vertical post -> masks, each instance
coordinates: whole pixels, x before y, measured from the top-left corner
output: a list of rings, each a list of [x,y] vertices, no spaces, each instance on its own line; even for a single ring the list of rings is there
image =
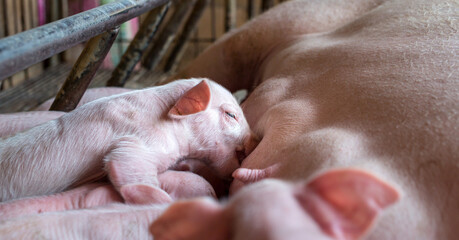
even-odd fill
[[[5,1],[0,1],[0,38],[2,38],[6,36],[5,23],[6,21],[4,12],[6,8],[5,3]]]
[[[175,63],[183,56],[184,50],[184,46],[195,28],[205,9],[209,2],[209,0],[198,0],[195,5],[186,23],[182,32],[178,38],[177,42],[167,60],[164,70],[166,72],[170,71],[176,65]]]
[[[236,27],[237,15],[237,13],[236,0],[225,0],[225,32],[226,32]]]
[[[256,13],[255,12],[255,0],[247,0],[247,18],[248,20],[254,17]]]
[[[119,26],[117,28],[110,30],[95,37],[89,40],[66,80],[65,82],[59,91],[50,109],[54,111],[63,111],[68,112],[74,109],[77,105],[91,81],[110,49],[119,31]]]
[[[33,15],[32,14],[32,10],[31,1],[29,0],[22,0],[22,9],[24,26],[24,30],[27,30],[32,28],[32,19]]]
[[[210,10],[211,18],[211,36],[211,40],[213,43],[216,39],[216,21],[215,4],[215,0],[211,0]]]
[[[275,1],[273,0],[262,0],[262,12],[263,12],[267,10],[275,5]]]
[[[144,67],[151,70],[155,68],[163,58],[172,42],[175,38],[179,29],[182,24],[184,17],[187,13],[190,7],[195,4],[196,0],[182,0],[177,3],[176,8],[174,12],[164,28],[158,37],[153,43],[151,48],[147,52],[143,58],[142,63]]]
[[[68,0],[62,0],[64,1],[60,1],[60,6],[59,4],[60,12],[60,18],[65,18],[69,16],[69,11]]]
[[[51,22],[59,20],[59,0],[47,0],[46,3],[46,20],[48,23]],[[55,66],[59,63],[59,59],[60,59],[59,55],[54,55],[47,60],[45,64],[48,66]]]
[[[160,24],[164,18],[170,5],[170,2],[163,6],[164,7],[159,7],[152,10],[148,14],[146,18],[142,23],[139,30],[130,44],[128,48],[122,57],[119,63],[112,73],[111,78],[107,81],[107,86],[116,86],[123,87],[136,65],[140,60],[143,54],[147,48],[149,44],[155,35]]]
[[[38,5],[37,0],[28,0],[32,3],[30,3],[32,14],[32,28],[34,28],[38,26],[39,24],[38,9]]]
[[[38,8],[38,1],[36,0],[23,0],[25,9],[25,10],[29,8],[28,13],[24,13],[27,15],[31,14],[30,15],[27,22],[26,18],[24,19],[25,23],[25,27],[27,31],[28,30],[36,27],[39,25]],[[34,77],[39,75],[43,71],[42,67],[43,63],[42,64],[41,62],[31,66],[27,69],[27,73],[26,80],[27,80]]]
[[[16,1],[14,2],[15,16],[15,24],[16,30],[15,28],[15,33],[18,33],[23,31],[22,20],[21,18],[22,14],[21,8],[22,2],[20,1]]]
[[[5,16],[6,28],[6,35],[13,35],[16,33],[15,18],[14,4],[14,0],[6,0],[4,3],[5,8],[5,12],[6,18]]]

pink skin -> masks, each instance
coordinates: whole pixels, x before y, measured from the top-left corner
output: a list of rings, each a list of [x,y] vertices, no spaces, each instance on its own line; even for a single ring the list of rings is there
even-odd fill
[[[232,240],[246,239],[257,240],[335,239],[347,240],[358,239],[369,230],[378,214],[385,208],[397,201],[399,197],[397,191],[392,187],[370,174],[359,170],[345,169],[326,172],[309,182],[305,181],[293,184],[277,180],[265,180],[247,187],[236,194],[225,204],[219,204],[213,200],[205,199],[189,200],[175,203],[164,212],[154,223],[151,229],[156,240],[176,239],[201,240],[211,239]]]
[[[243,88],[249,89],[251,93],[242,105],[251,129],[262,139],[259,145],[242,163],[242,169],[235,171],[231,191],[236,192],[244,185],[268,177],[297,181],[305,179],[316,172],[338,167],[356,167],[371,171],[398,184],[405,196],[397,206],[391,208],[367,239],[456,239],[459,234],[459,217],[457,213],[459,194],[458,174],[459,138],[459,84],[457,48],[459,40],[457,17],[457,2],[442,0],[310,0],[285,2],[223,37],[210,47],[177,76],[183,78],[198,76],[210,77],[232,91]]]
[[[267,180],[251,185],[234,195],[227,203],[221,204],[210,198],[203,198],[176,202],[166,209],[166,205],[133,206],[116,204],[110,204],[102,207],[85,210],[38,214],[0,220],[0,236],[10,239],[22,239],[39,236],[48,239],[60,239],[72,236],[79,239],[93,238],[116,239],[151,239],[153,234],[155,240],[170,239],[197,239],[201,240],[212,239],[230,240],[249,239],[257,240],[266,239],[278,240],[301,239],[336,239],[347,240],[358,239],[368,232],[381,212],[398,200],[399,196],[394,188],[367,172],[353,169],[341,169],[326,172],[309,181],[305,181],[294,184],[277,180]],[[78,194],[72,197],[81,200],[75,203],[87,206],[102,200],[93,197],[90,191],[83,199],[76,198]],[[104,186],[95,185],[91,187],[111,197],[117,192]],[[80,193],[89,189],[79,189]],[[122,198],[118,196],[118,201]]]
[[[41,124],[57,118],[63,115],[65,112],[52,111],[48,111],[52,104],[55,98],[53,98],[46,101],[37,107],[34,111],[13,113],[4,114],[0,114],[0,122],[2,127],[0,129],[0,137],[3,138],[10,136],[16,133],[21,132],[30,128]],[[103,97],[106,97],[131,91],[134,91],[130,89],[115,87],[102,87],[100,88],[93,88],[87,89],[85,93],[82,97],[77,107],[78,107],[87,103]]]
[[[69,191],[64,192],[48,196],[34,197],[21,199],[0,203],[0,220],[5,220],[11,218],[39,213],[89,208],[114,203],[123,203],[123,200],[110,183],[90,183]],[[218,190],[221,196],[226,188],[222,183],[221,179],[208,167],[199,161],[190,159],[179,162],[169,170],[159,175],[158,178],[161,187],[175,200],[203,196],[216,197],[214,188]],[[10,126],[8,136],[23,131],[58,117],[65,113],[62,112],[39,111],[31,112],[4,114],[0,115],[0,126]],[[172,170],[189,171],[191,172],[180,172]],[[10,124],[13,119],[16,124]],[[191,173],[195,171],[198,175]],[[0,133],[0,137],[4,137]]]
[[[52,120],[56,119],[66,113],[63,112],[41,110],[51,106],[53,99],[49,99],[37,108],[36,111],[0,114],[0,126],[3,126],[0,130],[0,138],[5,138]],[[195,173],[205,178],[212,186],[217,197],[226,196],[228,192],[230,181],[221,178],[210,168],[198,160],[189,159],[179,162],[170,170],[187,171]],[[97,99],[111,95],[127,92],[133,90],[113,87],[107,87],[103,88],[93,88],[86,91],[78,106],[80,106]],[[256,146],[248,146],[253,149]]]
[[[0,177],[1,186],[10,186],[2,188],[1,196],[3,201],[20,197],[51,194],[101,178],[105,175],[103,168],[104,164],[112,183],[126,201],[133,203],[172,202],[171,196],[161,189],[156,176],[172,167],[180,159],[207,159],[204,163],[215,169],[220,177],[228,177],[239,165],[236,150],[245,151],[247,155],[254,147],[252,135],[241,111],[232,95],[220,86],[208,80],[182,80],[163,87],[152,88],[114,96],[91,102],[59,118],[4,140],[0,143],[1,169],[7,173]],[[24,164],[19,175],[16,164]],[[21,145],[14,144],[21,140]],[[68,151],[60,151],[63,147]]]
[[[167,205],[138,205],[116,204],[111,204],[99,208],[38,214],[0,221],[0,236],[5,239],[121,239],[152,239],[152,236],[148,229],[152,222],[163,212]]]
[[[209,77],[232,90],[247,88],[252,91],[243,105],[250,126],[263,138],[259,146],[242,163],[243,168],[234,173],[240,180],[233,183],[234,198],[243,181],[248,183],[267,177],[302,181],[319,171],[333,167],[351,166],[369,170],[397,184],[404,196],[398,204],[384,212],[376,225],[364,239],[455,239],[459,233],[459,218],[456,212],[459,195],[457,156],[459,118],[456,111],[459,107],[457,65],[458,61],[454,47],[458,43],[457,26],[454,22],[456,3],[451,1],[429,0],[382,1],[370,0],[312,1],[289,1],[273,9],[219,40],[189,66],[179,77],[204,76]],[[110,224],[100,221],[95,232],[106,230]],[[135,218],[138,212],[127,210],[126,219]],[[141,218],[138,223],[147,224]],[[256,219],[264,220],[263,214]],[[252,175],[249,169],[256,169]]]
[[[100,98],[128,92],[133,91],[133,89],[122,88],[118,87],[102,87],[98,88],[91,88],[86,90],[86,91],[82,97],[77,107],[84,105],[84,104]],[[44,102],[34,109],[36,111],[48,111],[50,108],[54,100],[54,98],[53,98]]]
[[[1,125],[0,132],[0,138],[5,138],[33,127],[49,121],[57,118],[63,115],[65,112],[49,111],[45,112],[39,111],[34,111],[32,112],[24,112],[16,113],[0,114],[0,121]]]
[[[107,183],[90,183],[68,191],[47,196],[43,196],[26,198],[0,203],[0,221],[27,215],[40,214],[46,212],[50,212],[72,210],[96,207],[114,203],[124,203],[124,200],[111,184]],[[161,189],[163,189],[175,200],[206,196],[216,199],[216,195],[211,185],[203,178],[198,175],[191,172],[185,172],[169,170],[157,176]]]

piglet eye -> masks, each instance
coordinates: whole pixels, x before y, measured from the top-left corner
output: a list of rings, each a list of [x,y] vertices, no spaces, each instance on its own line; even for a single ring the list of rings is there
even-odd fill
[[[236,118],[235,114],[228,112],[224,112],[230,117],[236,119]]]

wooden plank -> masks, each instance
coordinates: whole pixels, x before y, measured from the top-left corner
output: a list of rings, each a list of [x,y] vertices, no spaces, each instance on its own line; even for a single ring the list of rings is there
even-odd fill
[[[28,0],[30,1],[32,17],[32,28],[34,28],[38,26],[39,25],[38,8],[38,1],[36,0]]]
[[[182,31],[179,35],[166,62],[164,69],[165,72],[174,71],[178,67],[178,63],[182,58],[185,52],[185,46],[192,33],[196,29],[197,24],[200,20],[203,13],[209,2],[209,0],[198,0],[193,8],[191,13],[186,21],[185,25]]]
[[[50,108],[50,110],[57,111],[63,111],[68,112],[74,110],[86,90],[90,84],[93,78],[109,51],[119,32],[119,27],[110,30],[89,40],[86,45],[85,48],[76,62],[64,84],[57,94],[55,99]]]
[[[250,19],[254,17],[255,17],[256,13],[255,2],[255,0],[248,0],[247,3],[247,18]]]
[[[273,0],[262,0],[262,7],[261,7],[263,12],[266,11],[271,8],[275,5],[275,1]]]
[[[50,68],[42,74],[18,85],[13,88],[9,88],[0,92],[0,113],[16,112],[33,110],[36,107],[45,101],[55,96],[67,77],[70,71],[72,66],[65,64],[61,64]],[[151,82],[156,82],[159,80],[164,81],[169,75],[157,72],[147,71],[143,69],[132,76],[133,79],[126,84],[126,87],[134,89],[139,89],[151,86]],[[91,88],[98,87],[103,87],[107,81],[111,76],[111,71],[109,70],[100,69],[94,77],[89,87]]]
[[[50,0],[46,1],[46,6],[47,22],[53,22],[59,20],[59,14],[60,10],[59,5],[59,0]],[[57,55],[55,55],[46,60],[46,63],[50,66],[54,66],[58,65],[60,61],[60,57],[59,54]]]
[[[36,0],[27,0],[30,7],[31,17],[30,21],[31,27],[32,28],[38,27],[39,23],[38,14],[38,1]],[[29,78],[33,78],[43,73],[43,63],[40,62],[28,68],[28,72]]]
[[[7,0],[5,1],[5,5],[6,13],[5,11],[6,17],[6,34],[7,36],[16,34],[15,17],[14,4],[15,0]]]
[[[225,32],[226,32],[236,27],[237,15],[237,5],[236,0],[225,0]]]
[[[22,2],[20,1],[14,1],[14,9],[15,15],[14,13],[15,29],[15,33],[19,33],[19,32],[23,31],[22,19],[20,18],[22,17],[21,8]]]
[[[60,1],[59,4],[60,2],[60,16],[61,18],[65,18],[69,16],[69,11],[68,0],[64,1]]]
[[[22,8],[23,26],[23,30],[27,30],[32,28],[32,13],[31,4],[30,0],[22,0]]]
[[[69,9],[68,0],[62,1],[63,0],[59,1],[59,7],[58,5],[59,15],[60,19],[65,18],[69,16]],[[64,51],[58,55],[59,57],[60,62],[67,62],[70,54],[68,51]]]
[[[40,76],[31,79],[13,88],[9,88],[0,92],[0,113],[16,112],[32,110],[40,104],[49,99],[55,96],[65,80],[71,68],[71,65],[62,64],[50,68]],[[100,70],[96,75],[91,83],[90,87],[102,87],[109,78],[112,71]]]
[[[5,8],[5,1],[0,1],[0,38],[2,38],[6,36],[6,28],[5,30],[6,25],[5,24],[6,20],[4,12]]]
[[[10,0],[8,4],[9,5],[9,9],[7,9],[7,14],[11,14],[13,16],[10,18],[8,18],[8,21],[12,21],[11,28],[10,30],[9,28],[9,35],[13,35],[23,31],[22,16],[22,1],[18,1],[16,0],[12,2]],[[15,74],[10,78],[10,82],[9,86],[10,88],[15,86],[21,83],[25,80],[26,76],[26,72],[22,71],[24,72],[19,72]],[[7,23],[10,24],[10,22]]]
[[[142,64],[145,68],[150,69],[154,69],[163,59],[172,43],[175,39],[179,31],[181,26],[189,12],[189,9],[195,4],[196,0],[191,1],[189,0],[181,0],[183,1],[178,1],[174,7],[176,7],[174,11],[162,30],[157,36],[154,41],[150,44],[151,46],[144,55],[142,59]]]

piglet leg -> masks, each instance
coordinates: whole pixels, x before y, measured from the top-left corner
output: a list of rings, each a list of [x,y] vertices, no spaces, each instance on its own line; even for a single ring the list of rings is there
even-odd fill
[[[158,166],[163,162],[167,160],[165,156],[155,153],[149,149],[138,139],[134,137],[124,137],[119,139],[113,144],[111,149],[105,157],[105,166],[111,182],[120,193],[127,203],[140,204],[163,203],[173,202],[169,194],[160,188],[158,177]]]
[[[48,196],[41,196],[19,199],[6,202],[0,203],[0,221],[25,215],[40,214],[40,213],[49,212],[70,210],[94,207],[112,203],[122,202],[122,199],[111,185],[104,183],[91,183],[72,190]]]

